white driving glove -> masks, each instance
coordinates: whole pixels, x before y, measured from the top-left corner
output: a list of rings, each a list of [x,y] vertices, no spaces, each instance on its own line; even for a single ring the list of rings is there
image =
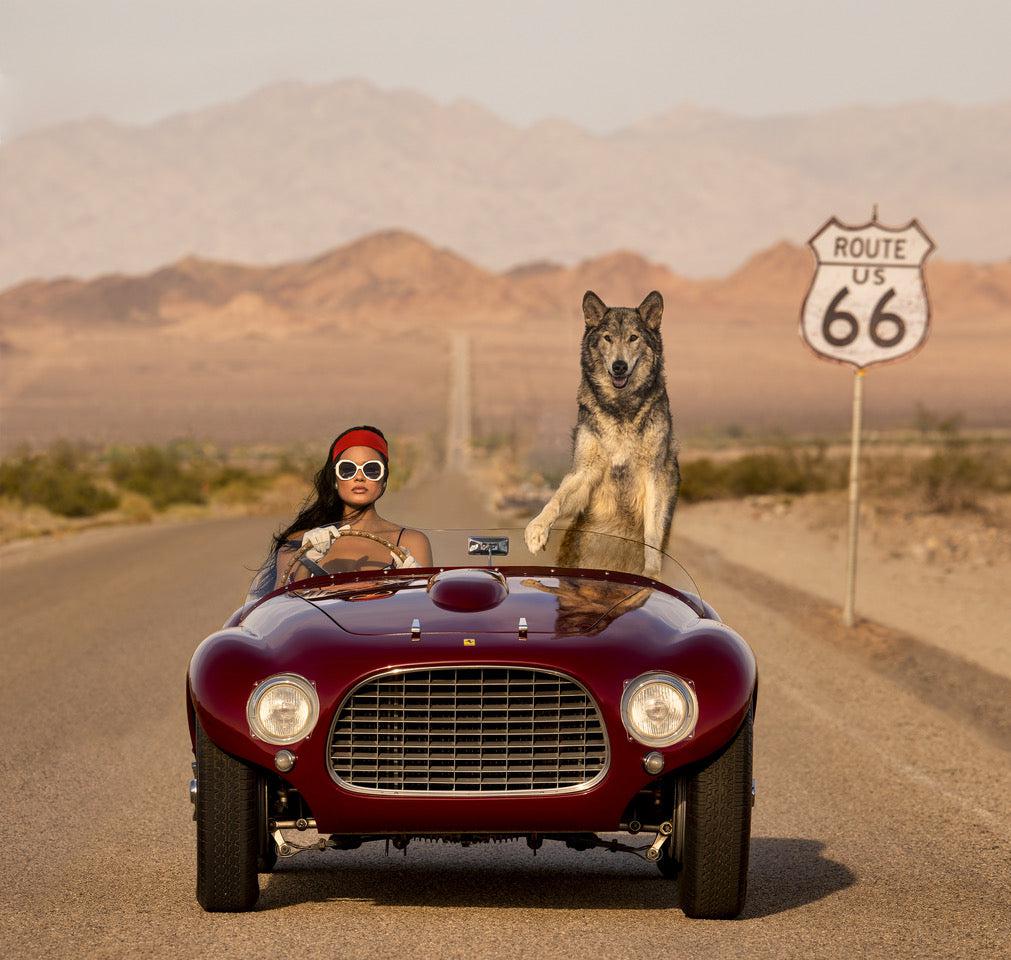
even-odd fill
[[[302,539],[302,548],[311,543],[311,548],[305,554],[310,560],[318,561],[324,557],[329,550],[335,540],[341,536],[342,531],[350,529],[350,524],[346,524],[339,528],[333,525],[315,528],[306,532]]]
[[[402,561],[398,558],[396,554],[393,554],[393,561],[394,567],[398,569],[405,568],[418,567],[419,565],[417,561],[410,552],[410,551],[404,548],[406,555]]]

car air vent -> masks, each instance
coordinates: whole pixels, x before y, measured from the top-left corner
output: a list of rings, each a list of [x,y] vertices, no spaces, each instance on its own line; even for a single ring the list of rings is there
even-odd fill
[[[391,671],[359,684],[341,704],[331,728],[329,756],[330,775],[344,788],[361,792],[438,795],[492,795],[506,793],[556,793],[586,789],[602,779],[610,756],[604,725],[597,705],[585,688],[572,678],[554,672],[511,667],[471,665]]]

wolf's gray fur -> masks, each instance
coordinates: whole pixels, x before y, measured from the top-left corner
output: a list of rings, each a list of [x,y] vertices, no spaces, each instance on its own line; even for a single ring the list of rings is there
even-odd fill
[[[650,292],[638,308],[609,307],[591,290],[583,298],[585,325],[581,351],[582,378],[577,392],[578,414],[573,434],[573,465],[546,506],[527,526],[524,537],[532,553],[544,548],[552,524],[562,517],[575,517],[562,541],[558,559],[560,565],[623,570],[655,577],[660,570],[662,550],[668,537],[680,485],[680,472],[665,380],[660,325],[664,302],[657,291]]]

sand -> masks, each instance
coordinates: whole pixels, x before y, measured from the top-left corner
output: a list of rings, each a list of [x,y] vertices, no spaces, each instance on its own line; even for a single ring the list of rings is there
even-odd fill
[[[1011,497],[994,498],[987,514],[928,514],[867,502],[862,512],[858,558],[856,613],[909,634],[1005,677],[1011,677],[1011,531]],[[714,547],[727,558],[841,606],[845,592],[847,508],[844,492],[795,498],[767,497],[736,501],[717,501],[678,507],[671,550],[678,554],[678,535]]]

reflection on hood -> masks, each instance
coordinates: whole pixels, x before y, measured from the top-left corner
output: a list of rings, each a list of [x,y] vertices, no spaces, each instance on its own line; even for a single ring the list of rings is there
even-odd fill
[[[642,588],[630,595],[627,587],[615,591],[616,583],[567,577],[558,579],[557,586],[550,584],[547,579],[524,578],[521,582],[524,586],[555,595],[558,599],[556,630],[557,635],[570,635],[593,636],[605,630],[617,617],[642,606],[650,596],[650,590]]]

